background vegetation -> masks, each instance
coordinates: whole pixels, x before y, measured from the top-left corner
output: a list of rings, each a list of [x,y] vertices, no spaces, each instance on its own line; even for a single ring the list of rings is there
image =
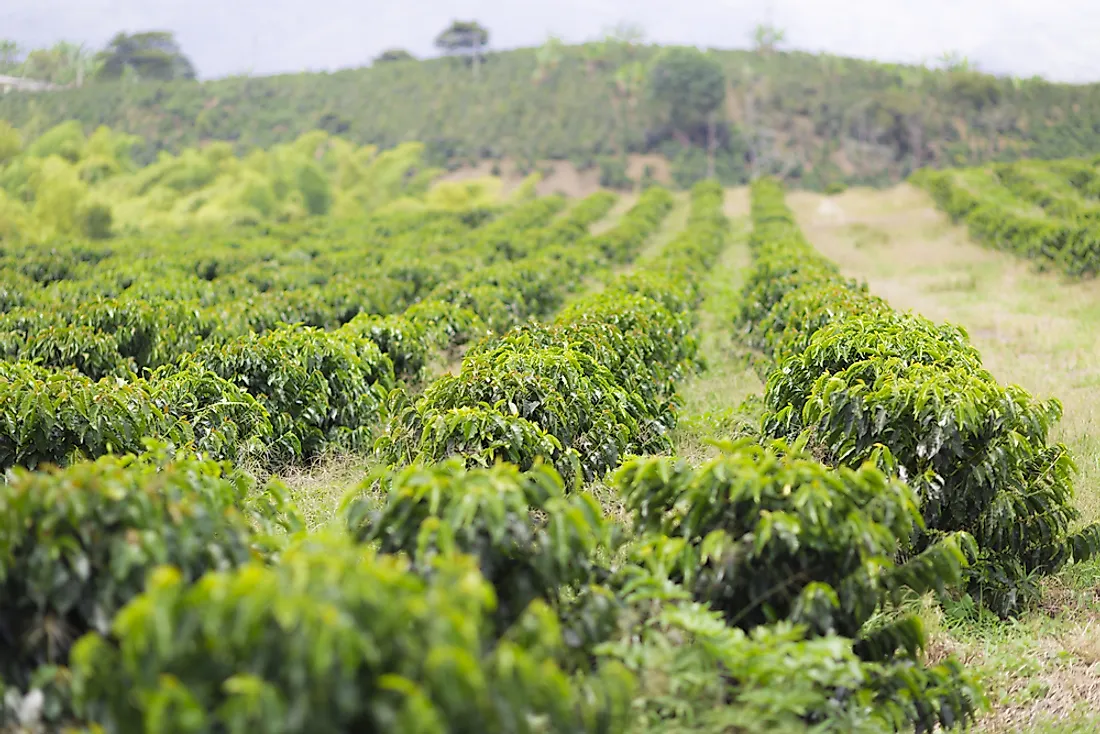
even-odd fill
[[[673,114],[654,81],[655,61],[665,52],[625,31],[583,46],[567,46],[553,38],[540,48],[487,53],[488,30],[461,24],[443,31],[436,42],[448,56],[420,61],[394,48],[368,68],[256,78],[241,76],[200,83],[186,80],[186,64],[178,61],[176,81],[151,83],[141,74],[49,94],[11,93],[0,98],[0,115],[33,136],[64,120],[78,119],[89,132],[101,123],[145,139],[134,151],[137,161],[150,162],[160,153],[220,140],[233,144],[238,153],[295,139],[308,130],[323,129],[354,142],[389,147],[411,140],[425,141],[433,163],[450,166],[503,156],[530,163],[542,159],[570,160],[583,168],[629,153],[659,153],[671,159],[677,184],[687,185],[707,174],[707,151],[714,151],[716,174],[726,183],[746,182],[752,173],[777,174],[800,185],[819,189],[836,182],[882,184],[903,179],[911,170],[1026,157],[1067,157],[1100,151],[1100,87],[992,77],[975,70],[964,61],[948,60],[938,70],[779,50],[781,32],[764,28],[751,51],[711,50],[704,55],[721,69],[723,90],[702,89],[685,118],[683,105]],[[104,70],[118,68],[118,55],[99,53]]]

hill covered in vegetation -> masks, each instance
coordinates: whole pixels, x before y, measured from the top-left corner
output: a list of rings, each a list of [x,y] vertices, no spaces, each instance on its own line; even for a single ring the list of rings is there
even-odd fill
[[[321,128],[354,142],[389,147],[411,140],[424,141],[430,163],[455,168],[478,160],[509,158],[533,169],[546,159],[569,160],[580,167],[602,166],[607,184],[625,183],[622,160],[625,153],[659,152],[671,160],[674,179],[683,186],[705,176],[711,150],[717,175],[727,183],[745,182],[753,173],[777,173],[797,185],[819,188],[834,182],[880,184],[898,180],[922,165],[941,167],[1029,157],[1053,158],[1100,153],[1100,87],[992,77],[963,66],[941,70],[774,50],[706,52],[724,71],[724,93],[713,115],[687,123],[651,93],[654,62],[666,49],[625,43],[602,43],[490,53],[479,64],[462,57],[381,61],[368,68],[336,72],[157,83],[122,81],[45,94],[11,93],[0,97],[0,116],[31,136],[70,118],[81,121],[89,131],[100,125],[144,138],[134,151],[137,161],[150,162],[160,153],[216,141],[231,141],[240,153],[294,140],[304,132]]]

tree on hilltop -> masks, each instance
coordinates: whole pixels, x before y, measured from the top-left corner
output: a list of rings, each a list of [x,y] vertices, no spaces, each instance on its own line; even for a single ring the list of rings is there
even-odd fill
[[[477,77],[479,65],[484,49],[488,46],[490,35],[487,29],[475,21],[460,21],[456,20],[435,38],[434,45],[448,55],[463,55],[470,58],[475,78]]]
[[[376,64],[415,60],[417,58],[408,51],[404,49],[395,48],[386,50],[375,58],[373,63]]]
[[[21,66],[21,75],[30,78],[61,86],[82,86],[85,80],[94,75],[99,63],[95,55],[80,44],[62,41],[49,48],[37,49],[28,53]]]
[[[536,69],[533,73],[532,79],[536,84],[540,84],[547,80],[560,64],[564,56],[564,43],[560,38],[551,34],[544,43],[536,51]]]
[[[118,33],[98,56],[101,66],[98,75],[100,79],[114,80],[123,79],[128,69],[140,79],[167,81],[179,79],[196,79],[196,73],[192,62],[183,54],[172,32],[149,31],[134,34]]]
[[[22,55],[22,47],[16,41],[9,39],[0,39],[0,72],[5,73],[11,72],[20,62]]]
[[[726,80],[724,68],[716,58],[693,47],[671,47],[660,52],[653,60],[649,73],[649,91],[652,98],[664,111],[667,121],[683,140],[690,139],[690,132],[706,125],[710,175],[713,177],[717,116],[726,96]]]
[[[785,39],[786,36],[785,31],[771,24],[764,23],[756,26],[752,34],[754,49],[758,52],[767,54],[774,53]]]

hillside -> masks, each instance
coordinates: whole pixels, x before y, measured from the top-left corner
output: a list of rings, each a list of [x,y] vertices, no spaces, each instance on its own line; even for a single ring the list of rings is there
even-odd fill
[[[31,135],[72,117],[91,127],[101,124],[146,138],[137,158],[150,162],[160,150],[173,151],[208,140],[233,141],[242,151],[288,141],[313,128],[327,129],[358,143],[391,146],[414,139],[426,142],[433,162],[454,168],[488,158],[509,158],[521,163],[547,159],[570,160],[581,168],[599,165],[601,157],[619,155],[622,137],[633,153],[660,152],[672,160],[672,174],[680,185],[704,175],[706,130],[676,140],[655,109],[642,99],[624,121],[618,107],[631,108],[613,96],[617,70],[629,60],[648,62],[658,47],[567,47],[550,65],[533,49],[490,54],[475,76],[463,61],[451,58],[390,63],[338,72],[167,84],[105,85],[48,94],[9,93],[0,97],[0,116]],[[714,51],[727,72],[728,90],[719,132],[718,173],[727,184],[747,180],[751,169],[779,173],[798,185],[816,189],[834,181],[877,185],[899,180],[920,165],[960,165],[1022,157],[1054,158],[1100,152],[1100,85],[1079,86],[997,78],[966,70],[941,71],[803,53]]]

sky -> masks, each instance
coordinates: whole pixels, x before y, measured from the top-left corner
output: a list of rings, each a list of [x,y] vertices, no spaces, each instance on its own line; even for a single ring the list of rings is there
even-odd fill
[[[551,33],[573,43],[592,39],[621,21],[641,26],[650,42],[744,49],[756,24],[767,21],[785,31],[787,48],[902,62],[933,61],[946,52],[959,52],[988,72],[1075,82],[1100,82],[1100,54],[1094,50],[1100,34],[1100,0],[686,0],[304,0],[0,0],[0,36],[34,48],[66,39],[99,48],[117,31],[172,30],[203,79],[241,73],[264,74],[363,66],[384,49],[400,46],[419,56],[433,55],[432,40],[452,19],[476,19],[490,30],[492,48],[540,45]]]

